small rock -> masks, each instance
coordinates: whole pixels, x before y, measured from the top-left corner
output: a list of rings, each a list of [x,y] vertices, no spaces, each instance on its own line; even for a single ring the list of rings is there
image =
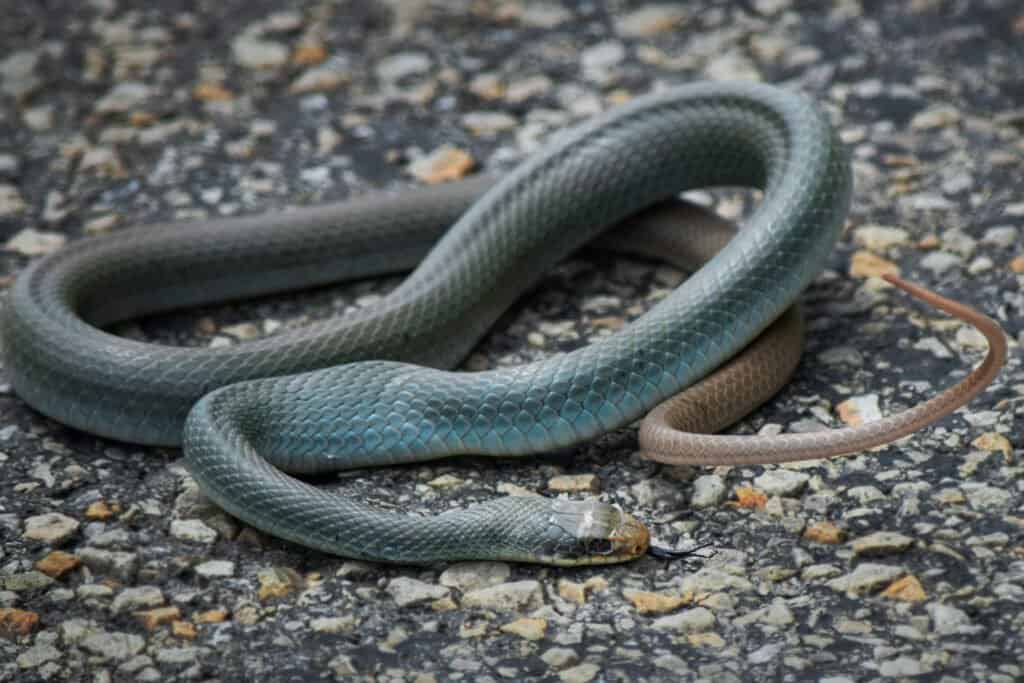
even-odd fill
[[[16,186],[6,183],[0,183],[0,217],[17,215],[24,212],[27,206]],[[6,243],[5,248],[16,251],[21,251],[10,244],[14,241],[14,237]],[[22,231],[23,233],[32,229],[26,229]]]
[[[38,571],[32,571],[23,572],[11,574],[3,577],[3,589],[14,593],[38,590],[49,587],[54,583],[54,579]]]
[[[433,488],[446,489],[456,488],[463,485],[465,481],[451,474],[443,474],[427,482],[427,485]]]
[[[192,92],[193,98],[201,102],[229,102],[235,98],[235,94],[221,83],[217,82],[204,82],[196,85]]]
[[[579,655],[572,649],[561,647],[554,647],[546,651],[541,655],[541,659],[549,666],[554,669],[561,669],[576,664],[579,659]]]
[[[543,75],[535,75],[525,78],[516,80],[508,84],[505,90],[505,100],[514,104],[520,104],[531,98],[545,95],[552,89],[553,85],[551,79]]]
[[[540,618],[521,618],[504,625],[499,629],[503,632],[518,636],[527,640],[534,641],[543,639],[547,628],[547,620]]]
[[[162,648],[156,651],[156,661],[163,664],[174,664],[178,665],[194,663],[198,658],[199,652],[198,648],[192,647],[181,647],[177,648]]]
[[[704,67],[704,74],[707,78],[715,80],[738,80],[759,81],[763,80],[763,76],[755,63],[743,54],[736,51],[731,51],[711,58]]]
[[[834,545],[842,542],[845,535],[843,531],[831,522],[823,521],[811,525],[806,528],[803,533],[803,537],[810,541],[825,544],[830,544]]]
[[[882,531],[855,539],[850,543],[856,555],[876,555],[903,552],[912,546],[914,542],[912,538],[893,532]]]
[[[303,586],[302,577],[294,570],[290,568],[282,568],[273,567],[260,569],[257,573],[257,578],[260,584],[258,591],[258,598],[262,601],[274,598],[283,598]]]
[[[351,73],[347,61],[340,58],[333,58],[323,64],[312,67],[307,70],[290,84],[289,91],[295,94],[332,90],[351,81]]]
[[[512,572],[508,564],[500,562],[464,562],[451,565],[439,577],[439,584],[464,592],[475,589],[497,585],[506,581]]]
[[[959,633],[966,627],[970,627],[972,623],[970,618],[964,611],[952,606],[934,602],[927,605],[926,609],[932,621],[932,630],[941,635],[947,635]]]
[[[143,82],[121,82],[96,103],[94,111],[98,114],[121,114],[137,108],[150,98],[152,92],[150,87]]]
[[[78,557],[90,570],[102,574],[107,574],[126,582],[131,581],[135,575],[138,563],[138,555],[134,553],[102,550],[98,548],[86,547],[77,552]]]
[[[922,675],[925,671],[920,660],[907,656],[900,656],[893,659],[880,662],[878,668],[879,674],[883,677],[904,679],[908,677],[914,677]]]
[[[493,135],[500,132],[516,129],[518,122],[514,116],[501,112],[491,112],[477,111],[465,114],[462,118],[462,124],[475,135]]]
[[[33,107],[25,110],[22,115],[26,127],[35,132],[43,132],[51,130],[55,124],[55,115],[53,107],[48,105]]]
[[[353,632],[359,624],[359,619],[355,615],[349,614],[339,617],[325,617],[312,619],[309,624],[311,629],[316,632],[336,634]]]
[[[1004,461],[1008,464],[1014,461],[1013,446],[1005,436],[996,432],[987,432],[982,434],[972,441],[971,445],[975,447],[986,451],[1002,453]]]
[[[211,560],[195,566],[194,570],[196,574],[205,578],[226,577],[234,576],[235,570],[235,563],[230,561],[222,560]]]
[[[232,52],[235,62],[245,68],[254,70],[275,69],[287,65],[289,54],[288,48],[282,43],[254,38],[250,35],[243,34],[232,42]]]
[[[950,105],[939,105],[916,114],[911,120],[911,128],[919,131],[951,126],[959,122],[961,117],[959,111],[954,107]]]
[[[541,3],[531,3],[521,10],[518,17],[521,24],[532,27],[550,29],[562,24],[572,18],[572,14],[567,10],[555,4]]]
[[[84,514],[87,519],[100,521],[107,520],[113,517],[116,513],[120,511],[120,506],[116,504],[112,505],[105,501],[101,500],[92,503],[88,506]]]
[[[139,587],[127,588],[121,591],[114,600],[111,606],[112,612],[116,614],[130,610],[138,610],[144,608],[158,607],[164,604],[165,599],[161,590],[154,586],[141,586]]]
[[[857,594],[865,594],[873,592],[905,575],[906,571],[902,567],[865,563],[860,565],[850,573],[829,581],[827,585],[834,590],[842,592]]]
[[[1019,232],[1016,227],[1009,225],[991,227],[986,230],[981,239],[981,243],[994,245],[1005,249],[1009,249],[1016,245],[1019,238]]]
[[[145,641],[141,636],[120,632],[94,632],[82,638],[79,645],[82,649],[106,659],[125,660],[141,652],[145,645]]]
[[[63,247],[66,242],[66,237],[59,233],[38,231],[32,228],[25,228],[18,232],[5,243],[5,249],[19,253],[26,256],[33,256],[42,255],[54,252]],[[2,189],[0,187],[0,215],[4,215],[4,199]]]
[[[680,5],[668,3],[659,3],[645,6],[620,16],[615,21],[615,29],[622,36],[632,38],[641,38],[651,36],[680,27],[688,17],[684,8]]]
[[[59,579],[77,568],[81,565],[81,561],[77,556],[63,551],[56,550],[49,553],[35,564],[35,568],[39,571],[55,579]]]
[[[80,523],[75,519],[59,513],[46,513],[46,514],[30,517],[25,520],[25,530],[21,537],[53,544],[65,541],[78,530]]]
[[[958,266],[962,264],[962,258],[955,254],[944,251],[935,251],[928,254],[923,258],[919,262],[920,267],[930,270],[936,275],[940,275],[950,269]]]
[[[396,82],[408,76],[426,74],[432,67],[432,61],[427,55],[420,53],[401,53],[379,60],[376,67],[377,78],[386,82]]]
[[[768,498],[765,493],[756,488],[750,487],[737,487],[735,491],[736,497],[736,505],[741,508],[748,509],[763,509],[767,506]]]
[[[862,250],[854,253],[849,271],[850,276],[856,278],[879,277],[884,274],[899,275],[899,266],[892,262],[877,256],[871,252]]]
[[[862,505],[881,500],[886,498],[885,494],[875,487],[868,485],[852,487],[846,491],[846,495],[850,498],[856,501]]]
[[[209,544],[215,542],[218,535],[216,531],[200,520],[196,519],[183,519],[171,521],[170,532],[172,536],[178,539],[192,542]]]
[[[691,633],[708,631],[715,625],[716,621],[714,614],[708,609],[704,607],[697,607],[675,614],[658,618],[652,622],[651,626],[656,629],[674,631],[680,633]]]
[[[810,477],[806,473],[787,470],[768,470],[754,480],[754,484],[766,494],[787,497],[796,496],[804,490]]]
[[[475,165],[474,159],[468,152],[450,145],[443,145],[433,152],[410,163],[406,170],[414,177],[427,184],[436,184],[461,178],[467,174]]]
[[[0,609],[0,634],[9,637],[15,637],[24,636],[29,634],[36,629],[39,623],[39,615],[34,612],[14,608],[4,607]]]
[[[560,596],[565,599],[580,605],[585,604],[587,595],[591,590],[605,590],[607,587],[607,581],[601,577],[593,577],[582,583],[574,582],[567,579],[560,579],[558,583],[558,591]]]
[[[927,599],[927,595],[920,582],[914,575],[908,575],[892,583],[883,591],[882,595],[886,598],[908,602],[920,602]]]
[[[111,147],[90,147],[83,155],[79,163],[79,171],[91,171],[99,177],[114,178],[122,178],[127,176],[127,172],[116,152]]]
[[[398,577],[391,580],[387,586],[387,591],[399,607],[406,607],[441,599],[448,596],[449,592],[448,588],[405,577]]]
[[[631,590],[623,590],[623,596],[632,603],[635,609],[641,614],[662,614],[674,611],[680,607],[692,603],[692,595],[673,595],[665,593]]]
[[[37,668],[46,663],[58,660],[62,654],[57,648],[50,644],[46,643],[41,643],[35,645],[22,653],[17,657],[16,662],[19,668],[24,669]]]
[[[228,613],[223,610],[207,610],[193,615],[193,619],[197,624],[220,623],[226,621],[228,617]]]
[[[971,483],[965,483],[962,487],[964,495],[971,508],[980,511],[990,511],[1007,509],[1014,497],[1009,491],[985,484]]]
[[[525,580],[516,582],[505,583],[483,588],[475,589],[464,594],[462,601],[463,607],[470,608],[491,609],[501,611],[509,611],[531,607],[539,607],[543,602],[543,593],[540,583],[534,580]]]
[[[564,670],[559,673],[559,679],[565,683],[588,683],[594,679],[600,671],[600,667],[594,663],[585,662]]]
[[[726,494],[726,486],[724,481],[720,476],[714,475],[703,475],[694,480],[690,503],[693,508],[701,509],[715,506],[719,504],[724,498]]]
[[[145,629],[152,631],[164,624],[171,623],[179,619],[181,615],[180,609],[176,606],[168,606],[142,611],[138,611],[134,613],[135,617]]]
[[[621,63],[626,55],[626,50],[622,43],[615,41],[607,41],[585,48],[579,55],[584,72],[595,73],[603,72]]]
[[[851,426],[857,426],[879,420],[882,416],[879,406],[879,398],[877,394],[869,394],[862,396],[856,396],[841,402],[836,407],[837,414],[844,423]]]
[[[548,489],[554,492],[583,492],[596,493],[600,491],[601,485],[600,479],[595,474],[580,474],[576,475],[561,475],[553,477],[548,481]]]

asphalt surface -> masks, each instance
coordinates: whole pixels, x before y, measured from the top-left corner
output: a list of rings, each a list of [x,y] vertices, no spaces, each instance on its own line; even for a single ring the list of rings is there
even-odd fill
[[[754,78],[809,92],[825,106],[851,150],[857,183],[848,228],[828,267],[803,297],[810,330],[803,361],[790,387],[734,429],[739,433],[811,430],[895,411],[932,395],[981,359],[985,345],[970,329],[916,304],[869,276],[890,270],[981,309],[1004,324],[1011,346],[1011,361],[990,389],[959,413],[895,445],[847,458],[788,466],[699,469],[660,467],[637,457],[635,429],[620,430],[582,448],[515,461],[472,458],[326,478],[320,483],[386,506],[423,514],[511,493],[602,497],[640,515],[663,546],[708,547],[686,562],[641,561],[621,566],[573,570],[495,563],[429,567],[366,565],[313,552],[248,530],[201,498],[175,452],[103,441],[44,419],[17,398],[0,368],[0,681],[310,680],[439,681],[881,680],[1009,681],[1024,680],[1024,471],[1020,451],[1024,248],[1024,10],[1015,2],[710,2],[666,3],[442,2],[139,2],[96,0],[92,2],[3,3],[0,24],[0,281],[5,288],[25,265],[73,240],[150,223],[277,210],[470,173],[510,169],[556,130],[652,88],[706,78]],[[465,364],[469,370],[524,362],[577,347],[629,323],[683,277],[660,264],[583,254],[566,262],[505,316]],[[118,326],[118,334],[175,344],[230,344],[371,304],[401,280],[390,278],[141,320]],[[691,195],[730,217],[742,217],[757,197],[729,189]]]

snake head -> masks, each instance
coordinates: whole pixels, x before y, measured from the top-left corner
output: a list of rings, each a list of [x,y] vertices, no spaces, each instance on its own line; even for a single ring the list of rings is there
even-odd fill
[[[548,518],[547,541],[544,547],[536,551],[537,561],[557,565],[570,566],[611,564],[632,560],[647,552],[650,537],[647,528],[638,520],[618,507],[593,500],[583,501],[553,500]]]

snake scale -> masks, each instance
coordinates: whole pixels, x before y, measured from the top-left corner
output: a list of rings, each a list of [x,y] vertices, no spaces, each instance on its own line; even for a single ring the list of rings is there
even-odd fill
[[[569,446],[632,423],[733,356],[786,310],[822,268],[842,228],[850,200],[851,174],[847,155],[825,116],[807,97],[756,83],[697,83],[643,96],[553,138],[545,149],[496,182],[471,181],[265,216],[158,226],[80,242],[28,266],[14,284],[2,321],[8,373],[18,394],[39,411],[65,424],[106,437],[144,444],[183,445],[188,467],[205,493],[230,513],[268,533],[331,553],[376,561],[411,562],[492,559],[559,564],[607,563],[631,559],[648,548],[648,532],[638,520],[609,503],[509,496],[432,516],[402,515],[314,487],[290,475],[423,461],[459,454],[518,456]],[[698,272],[626,329],[584,348],[519,367],[469,373],[450,372],[509,305],[561,258],[636,212],[690,189],[724,185],[760,188],[764,198],[738,234]],[[401,285],[372,308],[230,348],[177,348],[126,340],[99,329],[113,322],[159,311],[413,269]],[[653,236],[647,251],[660,250]]]

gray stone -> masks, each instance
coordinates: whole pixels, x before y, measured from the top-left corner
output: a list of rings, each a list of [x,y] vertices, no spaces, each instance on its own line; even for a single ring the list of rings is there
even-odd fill
[[[940,275],[950,269],[961,265],[963,261],[961,257],[955,254],[944,251],[935,251],[929,253],[919,261],[919,266],[930,270],[936,275]]]
[[[449,588],[432,584],[406,577],[398,577],[391,580],[387,586],[387,591],[399,607],[406,607],[436,600],[446,597],[449,593]]]
[[[685,22],[687,15],[685,8],[679,4],[669,3],[660,3],[645,6],[622,15],[615,19],[615,30],[624,37],[637,38],[649,37],[676,28]]]
[[[668,630],[680,633],[693,633],[709,631],[715,625],[716,621],[714,614],[708,609],[704,607],[698,607],[659,618],[652,622],[652,627],[659,630]]]
[[[3,577],[3,586],[5,590],[17,593],[44,589],[55,583],[54,579],[38,571],[32,570],[26,572],[16,573]]]
[[[145,641],[141,636],[120,632],[105,632],[101,631],[87,635],[79,641],[79,646],[86,651],[107,659],[124,660],[137,654],[145,647]]]
[[[680,587],[683,592],[689,591],[700,592],[737,591],[745,592],[754,590],[754,584],[742,576],[738,576],[713,567],[704,567],[696,572],[685,576],[680,583]]]
[[[973,482],[966,482],[961,487],[969,505],[975,510],[984,511],[1004,510],[1010,505],[1013,499],[1013,494],[1009,491],[985,484]]]
[[[724,480],[720,477],[716,475],[703,475],[694,480],[690,503],[692,507],[700,509],[714,506],[720,503],[726,495],[726,486]]]
[[[123,589],[114,599],[111,605],[111,610],[116,614],[131,610],[138,610],[162,606],[166,602],[161,590],[155,586],[141,586]]]
[[[754,485],[768,495],[787,496],[795,496],[804,490],[810,477],[802,472],[780,469],[775,469],[766,471],[754,480]]]
[[[507,611],[531,607],[536,607],[543,603],[543,592],[539,582],[533,580],[517,581],[477,589],[465,593],[461,602],[464,607],[471,608],[493,609],[500,611]]]
[[[913,545],[914,539],[904,535],[893,532],[881,531],[852,540],[850,544],[856,555],[876,555],[903,552]]]
[[[223,560],[209,560],[193,567],[196,574],[205,578],[212,578],[229,577],[235,574],[236,567],[234,562]]]
[[[600,666],[589,662],[585,662],[559,672],[559,679],[565,683],[588,683],[594,679],[600,671]]]
[[[152,94],[151,88],[143,82],[122,82],[117,85],[95,104],[95,111],[99,114],[116,114],[125,113],[142,105]]]
[[[312,619],[309,624],[311,630],[323,633],[348,633],[354,631],[359,623],[359,618],[352,614],[345,614],[347,615],[336,617],[324,617]]]
[[[80,523],[75,519],[59,513],[46,513],[46,514],[30,517],[25,520],[25,530],[23,534],[23,538],[54,544],[67,540],[78,530]]]
[[[562,669],[575,664],[579,661],[579,656],[575,650],[563,647],[553,647],[543,653],[541,658],[546,664],[554,669]]]
[[[171,522],[170,531],[172,536],[181,540],[199,543],[212,543],[216,541],[218,535],[216,531],[200,520],[196,519],[180,519]]]
[[[939,603],[929,603],[925,608],[932,621],[932,630],[941,635],[946,635],[958,633],[965,627],[971,627],[971,619],[965,612],[955,607]]]
[[[179,665],[192,663],[198,660],[200,649],[195,647],[179,647],[177,648],[162,648],[156,651],[155,658],[158,663],[166,664]]]
[[[136,553],[103,550],[98,548],[86,547],[77,552],[78,556],[86,566],[96,573],[106,574],[127,582],[133,579],[137,570],[138,562],[138,557]]]
[[[235,62],[245,68],[254,70],[275,69],[287,64],[289,53],[287,46],[279,42],[260,39],[244,33],[232,42],[232,52]]]
[[[396,82],[408,76],[426,74],[432,67],[432,61],[427,54],[411,52],[397,54],[383,59],[378,62],[375,70],[378,78],[386,82]]]
[[[865,594],[881,589],[907,573],[902,567],[867,563],[860,565],[850,573],[829,581],[827,585],[834,590],[856,594]]]
[[[63,247],[66,242],[66,237],[62,234],[53,232],[39,231],[32,228],[25,228],[7,240],[4,246],[6,250],[13,251],[26,256],[35,256],[51,253]],[[19,210],[17,203],[21,197],[14,197],[15,204],[11,204],[12,198],[5,189],[12,186],[0,185],[0,216],[8,215],[19,212],[24,209],[24,204]]]
[[[43,643],[34,646],[23,652],[17,657],[16,662],[19,668],[24,669],[35,668],[40,666],[45,663],[58,660],[61,656],[61,652],[55,647],[49,644]]]
[[[505,582],[511,574],[511,568],[508,564],[500,562],[464,562],[451,565],[440,576],[439,581],[441,585],[457,589],[462,592],[500,584]]]

